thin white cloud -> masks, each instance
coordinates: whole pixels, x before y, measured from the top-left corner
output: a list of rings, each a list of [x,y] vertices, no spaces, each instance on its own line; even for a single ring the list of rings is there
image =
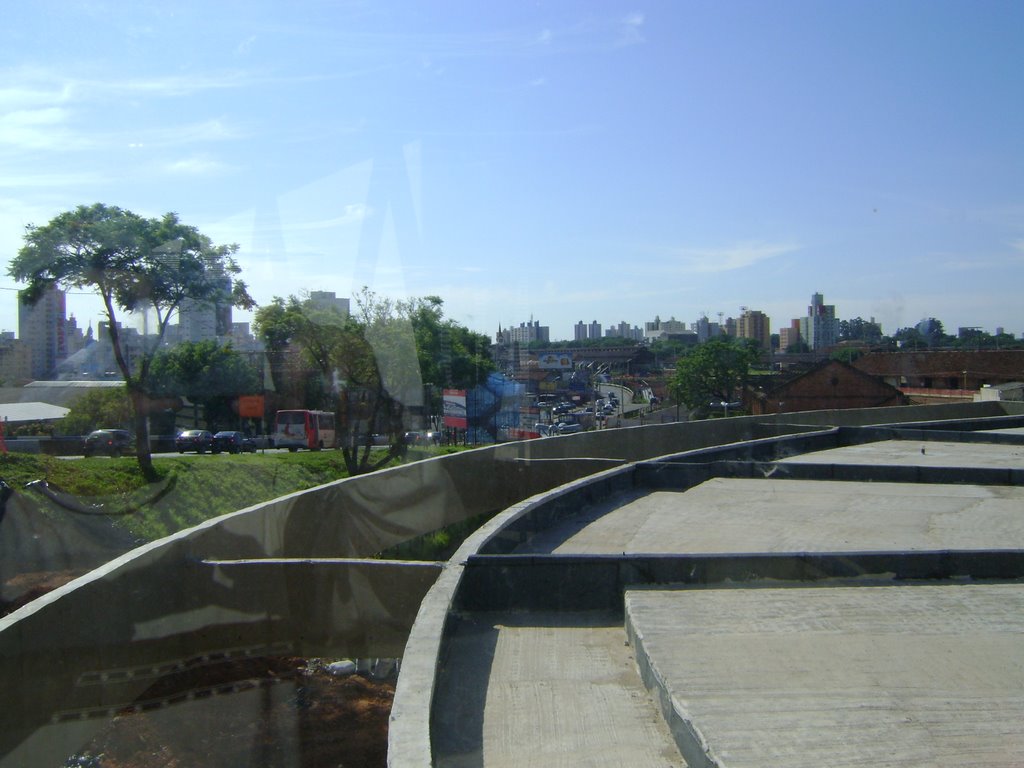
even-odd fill
[[[163,170],[168,173],[179,175],[209,175],[219,173],[229,169],[229,166],[219,161],[207,158],[199,157],[192,157],[179,160],[164,165]]]
[[[341,215],[325,219],[297,222],[290,222],[289,230],[297,231],[304,230],[304,231],[326,229],[358,223],[370,217],[373,213],[373,209],[369,206],[362,204],[349,204],[344,206]]]
[[[134,131],[129,135],[118,136],[112,143],[134,147],[167,147],[233,140],[243,136],[243,132],[223,119],[216,118],[200,122],[144,129],[140,131]]]
[[[640,44],[646,42],[641,30],[645,21],[644,13],[634,12],[621,19],[618,34],[617,46],[622,47]]]
[[[678,265],[686,272],[707,274],[732,271],[749,267],[760,262],[799,250],[800,246],[793,243],[778,243],[747,242],[725,247],[697,249],[686,248],[673,251],[672,255],[679,260]]]
[[[70,111],[63,107],[53,106],[36,109],[25,109],[8,112],[0,116],[0,145],[5,145],[24,150],[67,150],[84,148],[88,142],[68,130]]]
[[[257,39],[257,35],[251,35],[236,46],[235,53],[238,55],[247,55],[250,51]]]
[[[61,85],[45,85],[39,88],[21,86],[4,88],[0,88],[0,112],[4,112],[53,106],[63,104],[69,101],[72,95],[72,87],[68,82]],[[6,72],[5,77],[14,77],[11,72]]]
[[[11,174],[0,175],[0,188],[49,188],[62,189],[67,187],[84,186],[94,186],[108,182],[106,178],[94,173],[64,173],[60,172],[52,173],[41,172],[39,173]]]

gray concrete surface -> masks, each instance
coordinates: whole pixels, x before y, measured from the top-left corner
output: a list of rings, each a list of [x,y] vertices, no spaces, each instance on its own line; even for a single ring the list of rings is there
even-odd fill
[[[730,768],[853,766],[1009,767],[1021,765],[1024,743],[1024,584],[978,585],[928,585],[843,588],[706,589],[627,592],[627,621],[636,652],[648,660],[656,691],[663,688],[689,752],[700,757],[689,764]]]
[[[578,518],[547,531],[520,547],[517,553],[596,554],[812,552],[1024,548],[1024,488],[972,486],[714,478],[685,492],[656,491],[629,498],[618,498],[595,505]]]
[[[685,766],[665,722],[640,679],[620,619],[596,614],[477,614],[460,623],[449,643],[449,660],[440,687],[440,697],[451,705],[435,712],[435,765],[450,768],[485,766],[489,768],[558,767]]]
[[[899,441],[895,440],[838,448],[781,459],[781,463],[792,462],[830,464],[860,464],[940,467],[978,467],[1019,468],[1024,466],[1024,446],[1014,446],[971,443]]]

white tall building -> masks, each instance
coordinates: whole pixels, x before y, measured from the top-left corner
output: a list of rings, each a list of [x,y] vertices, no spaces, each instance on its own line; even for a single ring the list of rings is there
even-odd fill
[[[812,298],[812,303],[808,308],[808,316],[800,319],[800,336],[812,351],[823,350],[838,343],[839,335],[839,322],[836,317],[834,305],[824,305],[822,293],[813,293]]]

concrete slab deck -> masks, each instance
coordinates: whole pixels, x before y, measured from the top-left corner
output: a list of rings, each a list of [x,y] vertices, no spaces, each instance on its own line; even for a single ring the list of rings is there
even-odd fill
[[[676,767],[685,766],[659,710],[640,679],[620,619],[599,614],[505,614],[472,614],[448,640],[446,671],[440,683],[434,709],[434,753],[436,766],[517,768],[532,766]]]
[[[657,590],[626,592],[627,624],[635,630],[637,650],[651,660],[678,713],[695,729],[698,751],[708,750],[705,765],[739,768],[785,765],[791,768],[830,766],[1018,766],[1024,753],[1024,584],[926,586]]]
[[[819,552],[842,551],[912,551],[946,549],[1024,549],[1024,488],[956,485],[736,479],[715,478],[684,492],[659,491],[608,500],[575,519],[540,534],[516,550],[520,553],[590,554]]]
[[[780,460],[780,463],[859,464],[940,467],[974,467],[1019,468],[1024,467],[1024,446],[978,443],[963,443],[932,441],[923,442],[891,440],[844,447],[804,454]]]

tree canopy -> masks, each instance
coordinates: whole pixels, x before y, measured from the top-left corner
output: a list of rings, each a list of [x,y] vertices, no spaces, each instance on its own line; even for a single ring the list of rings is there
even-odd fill
[[[203,407],[206,426],[214,431],[220,428],[237,426],[237,418],[232,410],[232,402],[241,395],[258,393],[261,389],[261,382],[256,369],[228,344],[221,345],[212,340],[197,342],[183,342],[156,355],[151,366],[152,383],[150,394],[170,397],[181,396]]]
[[[354,297],[354,310],[351,316],[296,296],[277,298],[256,312],[254,328],[266,346],[277,391],[302,401],[302,406],[335,409],[341,430],[341,446],[351,474],[375,469],[406,449],[402,439],[411,409],[421,409],[429,413],[437,411],[442,387],[472,388],[495,369],[488,354],[489,340],[443,317],[443,301],[436,296],[399,300],[382,297],[365,288]],[[390,435],[392,444],[388,451],[372,451],[372,434],[377,431]],[[288,384],[309,379],[314,375],[319,385],[299,390]],[[294,367],[301,361],[304,370]]]
[[[9,264],[9,276],[27,285],[21,299],[29,304],[37,302],[49,288],[94,290],[102,300],[115,361],[126,383],[133,406],[139,465],[149,475],[152,471],[146,416],[146,399],[152,361],[172,316],[188,301],[204,304],[227,303],[246,309],[256,306],[243,283],[235,278],[240,271],[232,257],[238,246],[215,244],[195,228],[181,223],[174,212],[158,218],[145,218],[122,208],[97,203],[61,213],[44,226],[27,226],[23,246]],[[119,323],[122,312],[151,311],[156,315],[156,329],[141,354],[129,361],[124,349]]]
[[[749,377],[750,367],[760,358],[757,348],[741,341],[716,339],[703,343],[678,359],[675,373],[669,383],[669,389],[675,399],[691,409],[706,409],[709,404],[723,402],[730,403],[739,400]]]
[[[105,428],[118,428],[129,429],[132,425],[131,403],[123,386],[101,388],[88,390],[70,404],[69,411],[60,422],[59,428],[61,433],[67,435],[85,435],[94,430]]]

